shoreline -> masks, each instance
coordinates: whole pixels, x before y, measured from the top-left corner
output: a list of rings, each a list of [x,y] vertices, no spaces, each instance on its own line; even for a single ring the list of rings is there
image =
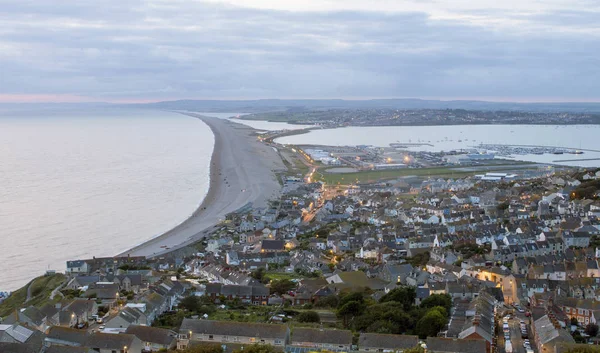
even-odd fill
[[[214,137],[214,145],[209,168],[209,190],[196,210],[183,222],[166,232],[118,254],[118,256],[140,256],[153,257],[160,256],[186,246],[201,239],[224,219],[226,214],[233,212],[250,203],[257,207],[266,207],[268,200],[278,195],[281,188],[274,172],[286,170],[279,155],[273,148],[258,141],[254,134],[256,130],[246,125],[223,119],[208,117],[192,113],[181,113],[202,120],[211,130]]]

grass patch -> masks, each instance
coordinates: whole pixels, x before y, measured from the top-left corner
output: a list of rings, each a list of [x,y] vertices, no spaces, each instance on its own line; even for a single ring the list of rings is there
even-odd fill
[[[244,309],[219,309],[215,312],[209,315],[208,319],[211,320],[227,321],[246,322],[267,322],[276,308],[275,306],[249,306]]]
[[[268,272],[266,273],[265,273],[264,277],[270,280],[280,280],[287,279],[289,280],[301,278],[300,274],[295,273],[275,272]]]
[[[0,305],[0,317],[4,317],[9,315],[15,311],[27,306],[41,306],[50,301],[49,297],[52,291],[62,283],[65,281],[65,277],[62,273],[49,276],[43,276],[36,278],[23,287],[13,292],[11,296]],[[30,284],[32,296],[31,300],[25,303],[27,296],[27,289]],[[54,300],[59,300],[61,296],[56,296]]]

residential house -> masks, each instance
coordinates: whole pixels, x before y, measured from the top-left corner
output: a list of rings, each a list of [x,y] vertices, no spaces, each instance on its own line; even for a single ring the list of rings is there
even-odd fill
[[[575,343],[573,337],[564,329],[560,327],[560,325],[556,319],[549,317],[549,315],[544,315],[539,318],[533,317],[534,321],[531,327],[531,331],[533,338],[532,342],[536,347],[538,352],[544,352],[555,353],[557,352],[556,347],[563,343]]]
[[[396,352],[400,353],[404,350],[416,347],[419,342],[418,336],[406,335],[385,334],[369,333],[361,333],[359,338],[358,347],[360,352]]]
[[[347,330],[318,329],[312,328],[304,328],[298,327],[293,330],[288,347],[295,347],[312,349],[317,350],[324,350],[338,352],[346,352],[350,350],[352,345],[352,332]]]
[[[141,341],[142,347],[145,352],[155,352],[163,350],[172,350],[176,348],[177,344],[177,333],[171,330],[153,327],[136,325],[130,325],[124,333],[136,336]]]
[[[121,329],[125,330],[131,325],[147,325],[148,323],[146,315],[141,311],[137,308],[131,307],[126,307],[120,311],[118,315],[108,320],[105,324],[106,328]]]
[[[4,324],[5,325],[0,324],[0,343],[5,346],[0,345],[0,352],[12,352],[15,348],[14,352],[29,351],[36,353],[40,351],[43,345],[44,339],[44,334],[41,332],[31,328],[17,324],[10,325]]]
[[[197,342],[205,342],[245,344],[268,344],[277,347],[283,347],[287,344],[290,334],[289,328],[285,325],[257,323],[203,320],[187,319],[183,320],[179,333],[180,337],[178,344],[178,349],[185,349],[190,343]]]
[[[479,353],[486,352],[486,342],[483,340],[471,340],[465,339],[465,340],[453,338],[428,337],[426,341],[427,351],[438,353]]]
[[[89,273],[89,267],[86,261],[82,260],[77,260],[73,261],[67,261],[67,268],[66,272],[69,274],[85,274]]]
[[[575,318],[583,326],[587,325],[591,322],[592,312],[600,310],[600,302],[598,302],[594,299],[583,299],[571,298],[557,297],[555,303],[556,305],[563,310],[563,311],[570,319]]]
[[[259,305],[267,305],[268,299],[270,293],[269,288],[262,286],[225,285],[218,283],[210,283],[206,285],[206,296],[210,297],[215,302],[220,302],[221,298],[229,300],[239,299],[241,303]]]

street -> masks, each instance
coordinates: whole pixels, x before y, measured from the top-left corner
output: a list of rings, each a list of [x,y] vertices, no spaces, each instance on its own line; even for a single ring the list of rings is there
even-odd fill
[[[512,345],[513,349],[513,353],[525,353],[526,351],[523,345],[524,339],[521,337],[520,320],[523,320],[527,325],[527,331],[529,335],[531,334],[531,331],[529,323],[529,319],[524,313],[520,313],[514,309],[514,313],[509,321],[510,334],[510,338]],[[498,348],[498,353],[505,353],[505,343],[504,336],[502,328],[503,323],[501,318],[498,323],[499,327]],[[534,352],[536,352],[536,348],[532,343],[531,347]],[[530,336],[530,342],[532,342],[531,336]]]

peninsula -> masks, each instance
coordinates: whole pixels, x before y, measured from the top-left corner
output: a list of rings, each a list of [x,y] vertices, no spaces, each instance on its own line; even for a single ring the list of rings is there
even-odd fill
[[[210,185],[209,190],[202,203],[190,218],[171,230],[120,254],[122,256],[141,256],[152,257],[190,244],[202,238],[228,214],[250,204],[254,207],[266,207],[269,199],[276,199],[281,189],[281,185],[274,172],[286,170],[277,150],[258,141],[254,128],[245,125],[232,122],[228,120],[203,116],[198,114],[185,113],[201,120],[209,126],[213,133],[215,141],[210,168]]]

